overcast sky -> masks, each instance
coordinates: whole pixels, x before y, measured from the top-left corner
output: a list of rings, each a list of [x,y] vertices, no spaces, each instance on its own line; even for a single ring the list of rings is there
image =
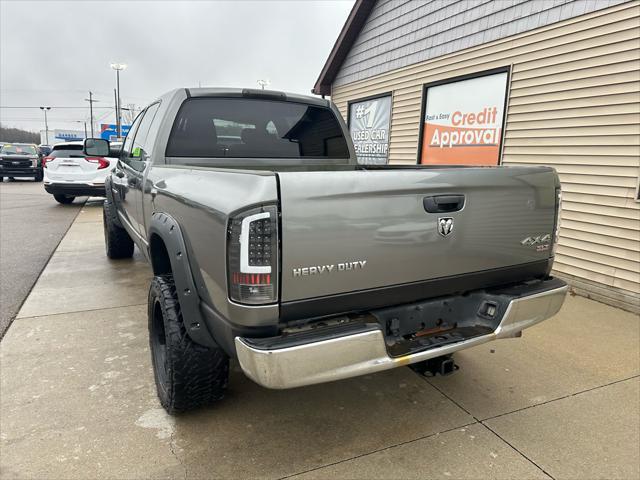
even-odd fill
[[[270,79],[272,89],[308,94],[314,83],[355,0],[243,1],[33,1],[0,0],[0,120],[4,126],[14,126],[36,131],[44,128],[43,114],[39,109],[5,108],[50,105],[49,129],[83,129],[81,122],[88,119],[88,91],[93,90],[96,100],[94,116],[96,123],[115,123],[114,109],[99,108],[114,105],[115,72],[109,68],[111,62],[127,63],[127,68],[120,76],[122,105],[143,106],[165,91],[178,87],[219,86],[257,88],[257,79]]]

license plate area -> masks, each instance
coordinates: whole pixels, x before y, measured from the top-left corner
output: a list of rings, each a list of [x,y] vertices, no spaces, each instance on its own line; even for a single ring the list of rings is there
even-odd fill
[[[510,298],[500,295],[494,295],[484,290],[462,295],[444,297],[372,311],[371,313],[377,320],[383,330],[389,355],[397,357],[466,340],[491,333],[497,328],[508,306]]]
[[[64,171],[65,175],[67,173],[72,173],[74,172],[81,173],[83,170],[79,164],[73,162],[71,163],[64,163],[64,162],[58,164],[58,171]]]

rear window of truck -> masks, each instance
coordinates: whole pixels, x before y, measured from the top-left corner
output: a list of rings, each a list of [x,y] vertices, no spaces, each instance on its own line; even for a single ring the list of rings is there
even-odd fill
[[[283,101],[237,98],[193,98],[185,101],[176,117],[167,146],[166,157],[222,158],[339,159],[349,159],[349,150],[340,125],[331,109],[306,104]]]

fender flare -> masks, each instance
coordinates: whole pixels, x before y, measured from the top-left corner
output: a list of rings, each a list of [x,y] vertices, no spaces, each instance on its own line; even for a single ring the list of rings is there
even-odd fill
[[[115,201],[113,195],[111,174],[105,178],[105,203],[111,204],[112,208],[108,211],[111,213],[111,219],[113,223],[119,227],[125,229],[121,222],[118,215],[117,210],[117,205]]]
[[[185,329],[191,339],[197,343],[210,348],[220,348],[209,331],[205,320],[200,308],[200,298],[193,277],[184,238],[179,225],[175,219],[166,213],[154,212],[151,218],[148,235],[149,241],[149,257],[153,266],[153,260],[151,250],[151,238],[156,234],[164,243],[169,257],[178,299],[182,313]]]

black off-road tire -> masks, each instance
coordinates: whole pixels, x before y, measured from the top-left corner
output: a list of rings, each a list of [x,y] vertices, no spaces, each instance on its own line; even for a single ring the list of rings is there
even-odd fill
[[[75,197],[73,196],[69,196],[61,194],[54,194],[54,198],[58,203],[63,204],[65,205],[70,204],[74,201]]]
[[[106,200],[103,205],[103,224],[106,254],[109,259],[116,259],[131,258],[134,250],[134,242],[124,228],[117,225],[113,222],[113,204]]]
[[[148,302],[149,338],[157,393],[162,405],[169,414],[174,414],[184,412],[215,403],[223,398],[228,384],[229,366],[229,357],[219,348],[209,348],[193,342],[187,333],[184,324],[175,286],[171,275],[154,276],[150,286]]]

